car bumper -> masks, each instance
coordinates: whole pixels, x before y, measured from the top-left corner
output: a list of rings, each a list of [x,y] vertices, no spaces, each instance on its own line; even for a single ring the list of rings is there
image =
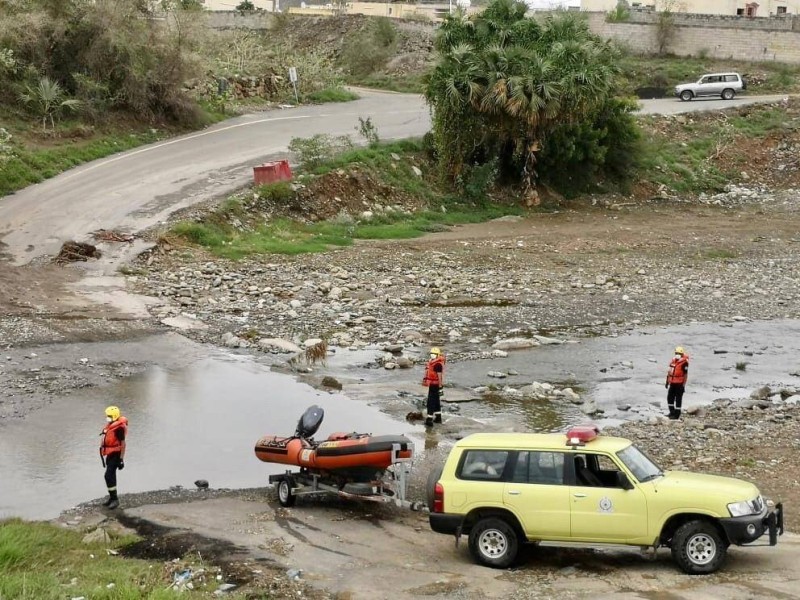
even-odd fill
[[[720,519],[721,524],[731,544],[740,545],[748,544],[767,534],[769,535],[769,545],[777,545],[778,537],[784,533],[784,515],[782,503],[778,503],[772,511],[766,510],[758,515]]]
[[[429,522],[432,530],[438,533],[454,535],[458,533],[463,522],[463,516],[443,513],[429,513]]]

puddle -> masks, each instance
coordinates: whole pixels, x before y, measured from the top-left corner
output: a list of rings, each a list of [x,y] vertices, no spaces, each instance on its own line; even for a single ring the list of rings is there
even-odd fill
[[[749,323],[743,322],[716,324],[696,323],[673,327],[647,328],[613,337],[582,339],[578,343],[539,347],[528,350],[510,352],[507,359],[449,364],[449,379],[470,387],[497,383],[485,375],[490,371],[518,371],[518,375],[502,380],[502,385],[520,387],[533,381],[548,382],[574,382],[586,391],[583,396],[594,401],[606,414],[599,422],[608,424],[635,416],[619,408],[630,406],[644,414],[662,413],[666,406],[665,374],[674,346],[681,345],[687,349],[691,362],[684,407],[707,405],[717,398],[743,399],[760,386],[769,385],[774,389],[800,385],[800,379],[789,374],[800,370],[800,320],[782,320]],[[738,362],[748,363],[743,371],[736,368]],[[587,421],[587,417],[577,415],[576,420]]]
[[[91,389],[64,398],[24,419],[4,425],[0,442],[0,517],[17,516],[33,519],[54,518],[63,510],[106,493],[98,448],[104,408],[117,403],[131,422],[125,468],[119,475],[120,494],[158,489],[179,485],[192,489],[196,479],[207,479],[213,488],[266,486],[268,474],[280,472],[286,467],[259,462],[252,450],[257,439],[265,434],[292,434],[303,411],[311,404],[319,404],[326,412],[318,439],[336,431],[355,431],[379,434],[409,433],[410,425],[395,420],[363,402],[319,391],[246,358],[224,357],[199,360],[189,367],[177,369],[153,368],[144,374],[101,389]]]

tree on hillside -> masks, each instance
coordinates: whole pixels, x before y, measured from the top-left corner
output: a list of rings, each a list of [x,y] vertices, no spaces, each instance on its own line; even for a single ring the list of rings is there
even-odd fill
[[[501,173],[519,178],[533,194],[537,177],[537,165],[548,164],[548,173],[541,173],[544,179],[554,181],[549,175],[560,172],[572,178],[563,165],[585,164],[585,169],[593,175],[603,171],[607,161],[623,160],[636,137],[634,123],[629,115],[634,105],[614,99],[617,52],[611,44],[593,35],[582,17],[566,13],[549,16],[541,21],[526,17],[527,4],[513,0],[493,0],[481,14],[469,18],[460,12],[446,18],[438,33],[436,47],[440,57],[427,82],[426,97],[433,113],[433,140],[444,174],[453,181],[462,183],[474,166],[496,161]]]
[[[4,75],[11,85],[0,87],[0,97],[9,101],[23,93],[34,99],[42,77],[58,85],[65,98],[77,98],[87,115],[101,118],[110,110],[126,111],[144,119],[162,118],[190,123],[198,117],[196,107],[183,90],[184,83],[201,72],[199,62],[195,57],[196,37],[202,31],[202,22],[196,18],[196,9],[184,10],[180,0],[165,2],[169,7],[166,20],[151,18],[154,1],[145,0],[0,0],[9,18],[0,20],[0,48],[12,49],[16,67],[13,73]]]
[[[42,127],[46,131],[48,119],[52,127],[55,127],[55,117],[65,110],[76,110],[80,105],[80,100],[66,98],[63,90],[57,82],[52,81],[47,77],[42,77],[36,86],[26,86],[25,91],[20,94],[20,100],[24,103],[33,106],[42,120]]]

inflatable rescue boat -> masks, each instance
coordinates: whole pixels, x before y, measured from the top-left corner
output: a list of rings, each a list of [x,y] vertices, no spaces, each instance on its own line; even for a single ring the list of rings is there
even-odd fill
[[[374,436],[370,434],[352,433],[332,433],[326,440],[319,442],[313,441],[313,435],[317,432],[324,416],[323,408],[312,406],[301,417],[294,435],[289,437],[267,435],[258,440],[255,447],[255,455],[263,462],[294,465],[313,470],[324,471],[345,471],[351,474],[361,470],[385,470],[398,460],[412,458],[413,445],[407,437],[400,435],[390,435]]]

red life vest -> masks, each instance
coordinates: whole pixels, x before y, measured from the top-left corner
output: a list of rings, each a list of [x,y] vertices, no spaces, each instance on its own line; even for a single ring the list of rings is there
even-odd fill
[[[425,373],[422,384],[427,387],[434,386],[441,386],[441,381],[440,374],[434,370],[436,365],[441,365],[443,370],[445,362],[445,357],[440,355],[433,359],[432,359],[427,363]]]
[[[667,376],[667,381],[670,385],[675,384],[680,385],[685,383],[687,379],[687,376],[685,368],[688,364],[690,358],[685,354],[679,357],[673,357],[670,363]]]
[[[103,436],[101,441],[100,452],[102,456],[107,456],[116,452],[121,452],[122,448],[122,444],[116,435],[116,430],[122,428],[127,438],[127,427],[128,421],[126,417],[122,416],[105,427],[100,435]]]

